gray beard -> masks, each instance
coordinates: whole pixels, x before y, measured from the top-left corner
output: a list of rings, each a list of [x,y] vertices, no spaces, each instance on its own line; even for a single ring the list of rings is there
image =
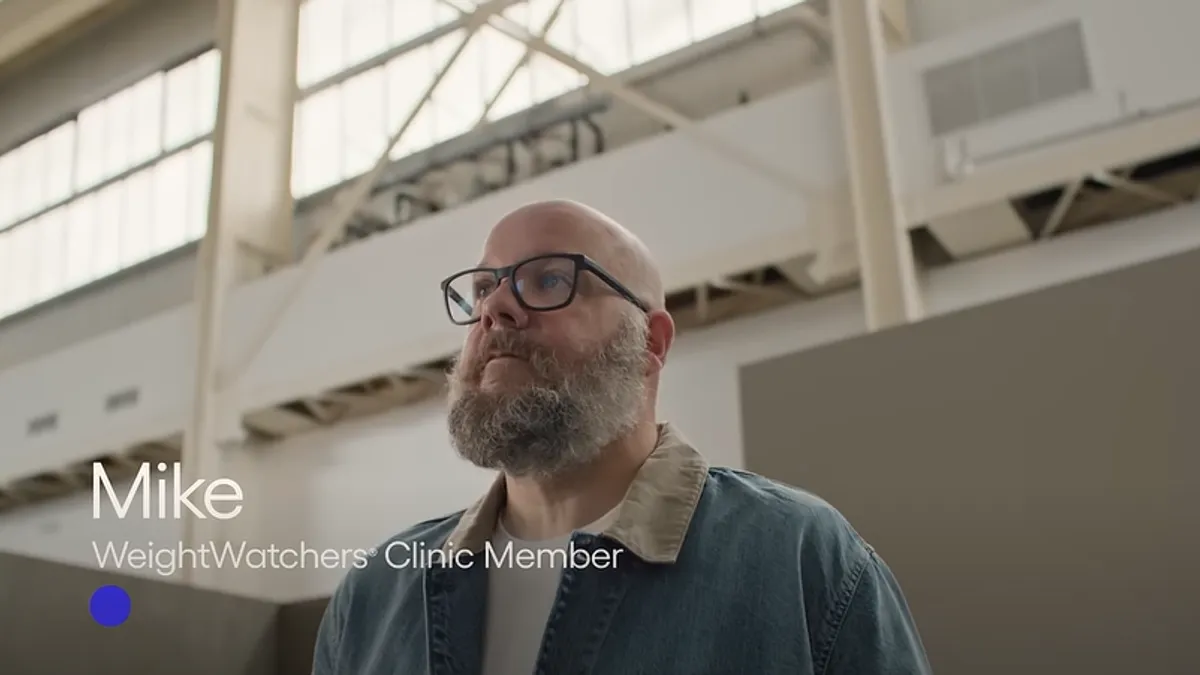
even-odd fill
[[[516,392],[486,392],[466,384],[465,375],[457,370],[451,373],[448,425],[452,442],[459,455],[479,467],[500,470],[511,476],[551,477],[592,464],[606,446],[630,431],[636,426],[645,397],[646,321],[640,313],[625,320],[615,336],[598,353],[581,358],[573,368],[564,367],[556,358],[538,349],[513,350],[528,356],[537,382]]]

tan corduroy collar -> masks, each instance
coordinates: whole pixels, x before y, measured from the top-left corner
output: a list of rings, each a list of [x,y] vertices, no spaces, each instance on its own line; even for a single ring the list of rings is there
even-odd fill
[[[657,446],[639,470],[608,526],[602,534],[617,541],[642,560],[655,563],[673,563],[677,558],[707,478],[708,465],[702,456],[668,423],[659,424],[659,440]],[[500,475],[486,494],[465,512],[444,546],[444,550],[454,549],[481,552],[494,534],[498,516],[505,500],[505,481]]]

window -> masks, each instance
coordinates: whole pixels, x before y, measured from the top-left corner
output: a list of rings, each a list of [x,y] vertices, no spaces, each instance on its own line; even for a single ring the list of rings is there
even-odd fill
[[[436,73],[436,69],[433,46],[425,46],[397,57],[385,65],[387,93],[387,127],[390,138],[412,115]],[[433,144],[434,131],[433,120],[429,106],[423,106],[389,155],[395,160],[425,149]],[[455,34],[442,41],[460,39]]]
[[[789,7],[800,4],[806,0],[754,0],[755,10],[758,16],[766,16]]]
[[[343,103],[342,127],[343,149],[341,176],[346,178],[368,172],[376,162],[389,136],[386,117],[386,72],[380,67],[366,72],[346,82],[342,87]]]
[[[12,238],[10,232],[0,232],[0,316],[4,316],[16,310],[15,292],[11,284],[9,277],[13,264],[10,250]]]
[[[212,154],[209,139],[216,118],[220,64],[219,53],[213,50],[154,74],[80,111],[73,119],[0,155],[0,317],[197,239],[206,230]],[[388,138],[412,116],[410,125],[390,156],[396,160],[468,131],[485,119],[498,119],[585,85],[583,76],[486,25],[474,35],[425,105],[413,115],[430,83],[463,39],[461,31],[427,42],[422,36],[459,18],[459,12],[439,0],[305,0],[301,6],[297,82],[302,89],[320,85],[296,103],[292,190],[299,198],[362,174],[371,168]],[[558,0],[527,0],[505,10],[506,17],[604,73],[612,75],[735,26],[798,3],[794,0],[566,0],[555,15]]]
[[[297,79],[300,87],[306,87],[339,72],[346,66],[343,52],[344,16],[343,12],[345,0],[308,0],[301,6]]]
[[[343,0],[345,4],[344,15],[345,41],[345,59],[348,64],[360,63],[385,51],[389,46],[389,33],[392,5],[392,0]]]
[[[175,149],[211,132],[215,122],[219,87],[219,56],[216,51],[210,51],[165,73],[163,133],[163,146],[165,150]]]
[[[484,26],[473,39],[478,42],[483,59],[482,86],[487,102],[492,104],[488,112],[488,119],[499,119],[528,107],[533,101],[532,84],[528,69],[523,66],[517,69],[525,53],[525,47],[490,27]]]
[[[458,12],[440,0],[308,0],[302,7],[297,80],[302,89],[320,85],[297,103],[294,140],[293,193],[300,198],[369,171],[386,139],[396,132],[419,103],[430,83],[461,42],[461,31],[421,45],[423,35],[458,18]],[[533,34],[543,34],[551,44],[606,74],[617,73],[787,6],[797,0],[565,0],[555,14],[558,0],[527,0],[505,9],[504,16]],[[389,155],[396,160],[472,130],[480,121],[502,118],[585,85],[586,78],[549,57],[526,49],[522,44],[486,24],[473,36]],[[353,67],[388,54],[388,49],[398,52],[382,65],[361,73]]]
[[[632,51],[630,43],[628,0],[574,0],[573,5],[579,26],[587,26],[588,30],[578,30],[576,56],[606,75],[625,70],[632,65]],[[565,35],[552,35],[556,45],[566,49]]]
[[[189,193],[188,170],[188,160],[186,154],[177,154],[162,161],[153,169],[152,176],[155,198],[153,205],[155,228],[150,247],[157,253],[161,253],[187,243],[187,206]]]
[[[211,132],[215,120],[219,57],[213,50],[167,71],[156,73],[79,112],[75,118],[0,155],[0,318],[183,244],[199,236],[205,229],[211,164],[210,143],[198,142]]]
[[[472,129],[480,119],[486,103],[484,92],[483,44],[473,38],[463,46],[462,50],[434,91],[428,106],[433,117],[435,142],[440,142],[460,135]],[[462,37],[456,34],[434,44],[434,74],[444,68],[462,42]]]
[[[691,42],[688,0],[655,0],[651,2],[639,2],[633,1],[629,3],[629,24],[631,28],[631,47],[633,62],[638,63],[645,62],[687,46]]]
[[[398,46],[417,39],[437,27],[455,20],[459,15],[454,9],[437,0],[391,0],[391,29],[390,42],[391,46]]]
[[[692,40],[702,40],[725,31],[733,27],[745,24],[755,20],[755,8],[753,4],[748,2],[731,2],[727,0],[691,0],[691,16]]]
[[[300,150],[295,157],[302,162],[297,168],[302,193],[313,193],[337,183],[343,178],[342,165],[341,123],[342,85],[325,89],[302,102],[297,127],[300,140]]]

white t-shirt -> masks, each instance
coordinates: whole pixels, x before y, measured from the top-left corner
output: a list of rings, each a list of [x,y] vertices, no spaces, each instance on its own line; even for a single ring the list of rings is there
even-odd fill
[[[570,535],[542,541],[524,541],[515,538],[498,522],[492,541],[493,559],[513,560],[501,557],[511,543],[513,554],[523,550],[531,550],[525,555],[530,565],[490,565],[484,636],[482,675],[533,675],[547,622],[556,597],[562,571],[563,555],[552,555],[551,551],[566,551],[570,541]],[[612,512],[583,530],[593,534],[603,531],[611,518]]]

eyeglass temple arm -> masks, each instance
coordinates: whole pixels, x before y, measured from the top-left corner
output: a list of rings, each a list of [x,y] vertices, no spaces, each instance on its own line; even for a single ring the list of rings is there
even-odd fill
[[[473,306],[467,303],[465,299],[451,286],[447,286],[447,295],[462,309],[470,315],[474,310]]]
[[[588,269],[601,278],[604,282],[637,307],[644,312],[649,312],[650,308],[648,304],[634,294],[623,284],[617,280],[599,266],[587,261]]]

